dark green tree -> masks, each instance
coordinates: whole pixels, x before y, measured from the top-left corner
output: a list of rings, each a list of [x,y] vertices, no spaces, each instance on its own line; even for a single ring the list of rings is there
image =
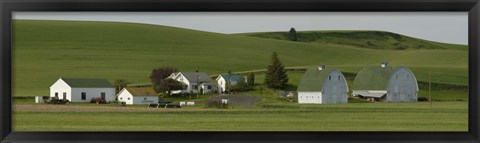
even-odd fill
[[[284,67],[280,61],[276,52],[274,52],[271,57],[271,64],[267,67],[267,71],[265,75],[265,79],[264,83],[268,86],[266,87],[277,89],[285,89],[287,86],[288,80],[288,76]]]
[[[173,90],[181,90],[183,87],[183,85],[179,82],[173,79],[168,78],[161,81],[159,85],[154,88],[158,93],[164,93],[166,92],[169,96],[171,92]]]
[[[128,82],[124,79],[115,79],[114,82],[115,89],[115,93],[118,94],[121,90],[127,86]]]
[[[250,86],[254,86],[254,85],[255,81],[254,83],[255,79],[255,74],[252,72],[251,71],[247,77],[247,85]]]
[[[181,88],[181,83],[172,81],[173,80],[166,80],[168,76],[169,76],[174,72],[176,72],[176,69],[172,67],[162,67],[154,69],[153,69],[149,78],[151,79],[153,89],[159,93],[163,93],[170,90],[178,90],[179,85]]]
[[[292,27],[289,32],[289,39],[292,41],[297,41],[297,37],[298,39],[297,35],[296,30]]]

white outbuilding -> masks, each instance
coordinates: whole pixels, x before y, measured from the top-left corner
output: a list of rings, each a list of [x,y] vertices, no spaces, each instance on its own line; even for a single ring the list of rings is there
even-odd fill
[[[129,105],[136,104],[143,104],[158,103],[159,99],[158,98],[158,94],[150,87],[126,87],[119,92],[118,97],[118,101],[123,102],[124,102]]]
[[[115,91],[114,86],[109,81],[105,79],[87,78],[66,78],[60,77],[50,88],[50,97],[55,97],[58,99],[66,99],[72,102],[90,102],[92,98],[104,98],[107,102],[115,100]]]

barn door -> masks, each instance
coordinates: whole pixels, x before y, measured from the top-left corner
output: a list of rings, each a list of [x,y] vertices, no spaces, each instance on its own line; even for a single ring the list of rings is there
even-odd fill
[[[65,101],[66,97],[66,92],[63,92],[63,98]]]

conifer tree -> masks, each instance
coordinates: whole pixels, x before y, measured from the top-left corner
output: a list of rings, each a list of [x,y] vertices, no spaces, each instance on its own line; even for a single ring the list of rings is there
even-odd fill
[[[271,66],[270,64],[267,68],[267,71],[265,75],[265,79],[264,83],[268,86],[266,87],[277,89],[285,89],[287,86],[288,80],[288,76],[284,67],[280,61],[276,52],[274,52],[271,57]]]
[[[289,32],[289,39],[292,41],[297,41],[297,37],[298,39],[297,35],[296,30],[292,27]]]

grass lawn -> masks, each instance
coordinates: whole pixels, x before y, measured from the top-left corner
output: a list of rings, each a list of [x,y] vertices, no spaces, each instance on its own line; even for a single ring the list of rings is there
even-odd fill
[[[198,70],[213,75],[224,73],[230,70],[234,72],[262,69],[266,69],[272,52],[276,51],[285,67],[310,66],[321,64],[344,66],[346,71],[349,66],[353,66],[350,71],[356,73],[362,66],[378,66],[379,62],[388,61],[392,66],[401,65],[410,66],[420,81],[425,81],[427,73],[432,71],[433,81],[466,85],[467,81],[468,50],[457,50],[461,47],[449,44],[426,42],[422,40],[405,37],[408,46],[437,46],[433,49],[425,48],[410,50],[383,50],[373,49],[356,46],[355,42],[365,43],[366,41],[353,41],[349,44],[343,39],[341,43],[294,42],[290,41],[261,38],[249,36],[213,33],[163,26],[143,24],[112,22],[45,21],[26,20],[14,20],[13,25],[12,73],[12,84],[14,96],[48,96],[49,86],[60,77],[83,78],[105,78],[112,82],[116,79],[125,79],[132,83],[144,83],[149,81],[149,75],[152,69],[164,66],[172,66],[177,68],[181,71],[193,71]],[[371,38],[377,39],[381,38],[370,34]],[[382,44],[396,44],[391,42]]]
[[[275,90],[262,88],[264,74],[257,73],[255,90],[238,93],[257,96],[263,99],[253,108],[232,107],[234,109],[220,110],[204,109],[201,103],[214,95],[203,95],[198,99],[192,95],[192,101],[197,101],[198,105],[173,110],[157,109],[143,110],[144,105],[125,107],[136,111],[124,112],[113,110],[87,110],[63,112],[61,108],[71,106],[86,108],[86,106],[118,109],[116,105],[107,104],[103,105],[76,103],[68,105],[52,105],[60,110],[44,111],[14,110],[13,129],[17,131],[61,130],[66,131],[195,131],[229,130],[234,131],[248,130],[257,131],[280,131],[284,130],[295,131],[467,131],[468,93],[465,88],[468,84],[468,46],[449,44],[427,41],[393,33],[343,31],[351,33],[349,37],[328,34],[315,32],[309,33],[306,41],[295,42],[284,40],[277,34],[253,37],[246,34],[221,34],[164,26],[131,23],[103,22],[14,20],[13,27],[12,76],[12,91],[14,97],[48,96],[49,88],[60,76],[74,78],[104,78],[110,81],[117,79],[125,79],[131,83],[147,83],[152,69],[164,66],[171,66],[185,72],[198,70],[213,75],[227,72],[256,71],[266,69],[272,53],[277,52],[282,63],[288,68],[303,67],[311,68],[319,64],[336,67],[343,72],[356,73],[365,66],[377,66],[381,62],[387,61],[393,66],[403,65],[409,67],[423,84],[420,88],[419,97],[428,97],[428,92],[425,83],[429,78],[429,72],[433,82],[439,83],[432,92],[432,97],[435,101],[431,110],[426,102],[404,103],[363,103],[359,100],[353,100],[348,104],[320,105],[300,105],[278,97]],[[303,74],[299,72],[289,72],[289,91],[295,91]],[[13,104],[27,104],[36,109],[33,99],[15,99]],[[171,96],[164,99],[175,102],[191,100],[188,96]],[[349,88],[353,79],[348,79]],[[365,37],[359,40],[355,35]]]
[[[139,112],[116,112],[112,111],[106,112],[49,112],[15,111],[13,118],[13,130],[18,131],[48,131],[52,130],[67,131],[191,131],[306,131],[467,131],[467,119],[468,113],[466,101],[434,102],[430,109],[427,102],[407,103],[358,103],[323,105],[274,104],[264,104],[262,109],[242,109],[194,110],[187,110]]]

